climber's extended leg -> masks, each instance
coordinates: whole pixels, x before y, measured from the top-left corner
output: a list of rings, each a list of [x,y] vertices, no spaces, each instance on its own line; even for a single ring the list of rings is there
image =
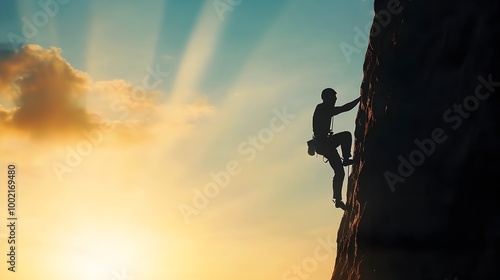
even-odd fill
[[[333,194],[333,198],[336,207],[344,210],[348,209],[342,200],[342,187],[345,175],[343,165],[340,156],[335,149],[329,157],[328,156],[328,161],[334,172],[332,184]]]

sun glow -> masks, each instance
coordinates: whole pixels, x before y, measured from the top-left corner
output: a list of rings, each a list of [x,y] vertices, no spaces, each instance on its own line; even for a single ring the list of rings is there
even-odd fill
[[[131,269],[138,261],[137,257],[145,253],[140,249],[141,245],[138,239],[130,234],[125,234],[122,232],[103,231],[99,232],[83,234],[80,232],[70,237],[69,244],[70,248],[66,252],[68,266],[78,278],[80,280],[88,280],[113,279],[113,275],[122,273],[123,268]]]
[[[77,279],[82,280],[101,279],[105,277],[109,272],[103,264],[93,258],[86,256],[78,256],[71,259],[72,264],[70,267],[75,271],[75,275],[77,275]]]

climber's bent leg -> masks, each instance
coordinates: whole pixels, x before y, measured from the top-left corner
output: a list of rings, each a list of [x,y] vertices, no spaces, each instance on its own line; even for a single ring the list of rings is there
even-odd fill
[[[349,159],[351,156],[352,137],[351,133],[347,131],[343,131],[335,134],[331,136],[331,144],[334,148],[335,147],[341,146],[342,155],[344,159]]]
[[[344,159],[348,159],[351,158],[351,152],[352,140],[352,136],[350,132],[346,131],[342,132],[340,132],[339,135],[342,153]]]

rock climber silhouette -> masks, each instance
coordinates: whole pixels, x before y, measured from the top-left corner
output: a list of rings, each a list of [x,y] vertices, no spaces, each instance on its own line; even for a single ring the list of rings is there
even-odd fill
[[[337,99],[337,92],[331,88],[327,88],[322,91],[321,96],[323,102],[317,105],[314,112],[312,124],[313,128],[313,138],[307,142],[309,155],[319,154],[325,157],[334,171],[332,186],[333,192],[333,201],[336,207],[347,211],[347,207],[342,200],[342,186],[345,175],[343,166],[352,165],[351,153],[352,137],[351,132],[345,131],[333,134],[333,116],[352,110],[360,100],[360,97],[342,106],[335,106]],[[341,149],[343,158],[341,158],[337,150],[338,145]]]

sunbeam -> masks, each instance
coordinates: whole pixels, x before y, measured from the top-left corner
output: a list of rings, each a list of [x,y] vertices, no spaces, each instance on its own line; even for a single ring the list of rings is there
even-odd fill
[[[120,78],[140,84],[144,76],[148,75],[147,67],[154,66],[154,55],[160,34],[150,31],[160,29],[165,10],[166,0],[149,1],[146,6],[143,2],[127,2],[127,4],[118,6],[114,3],[94,0],[91,4],[90,14],[91,18],[87,46],[87,55],[86,70],[97,80],[106,80]],[[146,23],[142,18],[148,18]]]
[[[198,20],[196,27],[192,34],[182,59],[180,67],[173,87],[172,86],[171,95],[169,102],[178,103],[185,103],[198,95],[197,87],[203,74],[207,71],[206,67],[213,55],[217,46],[219,36],[224,23],[218,18],[211,1],[207,1]]]

